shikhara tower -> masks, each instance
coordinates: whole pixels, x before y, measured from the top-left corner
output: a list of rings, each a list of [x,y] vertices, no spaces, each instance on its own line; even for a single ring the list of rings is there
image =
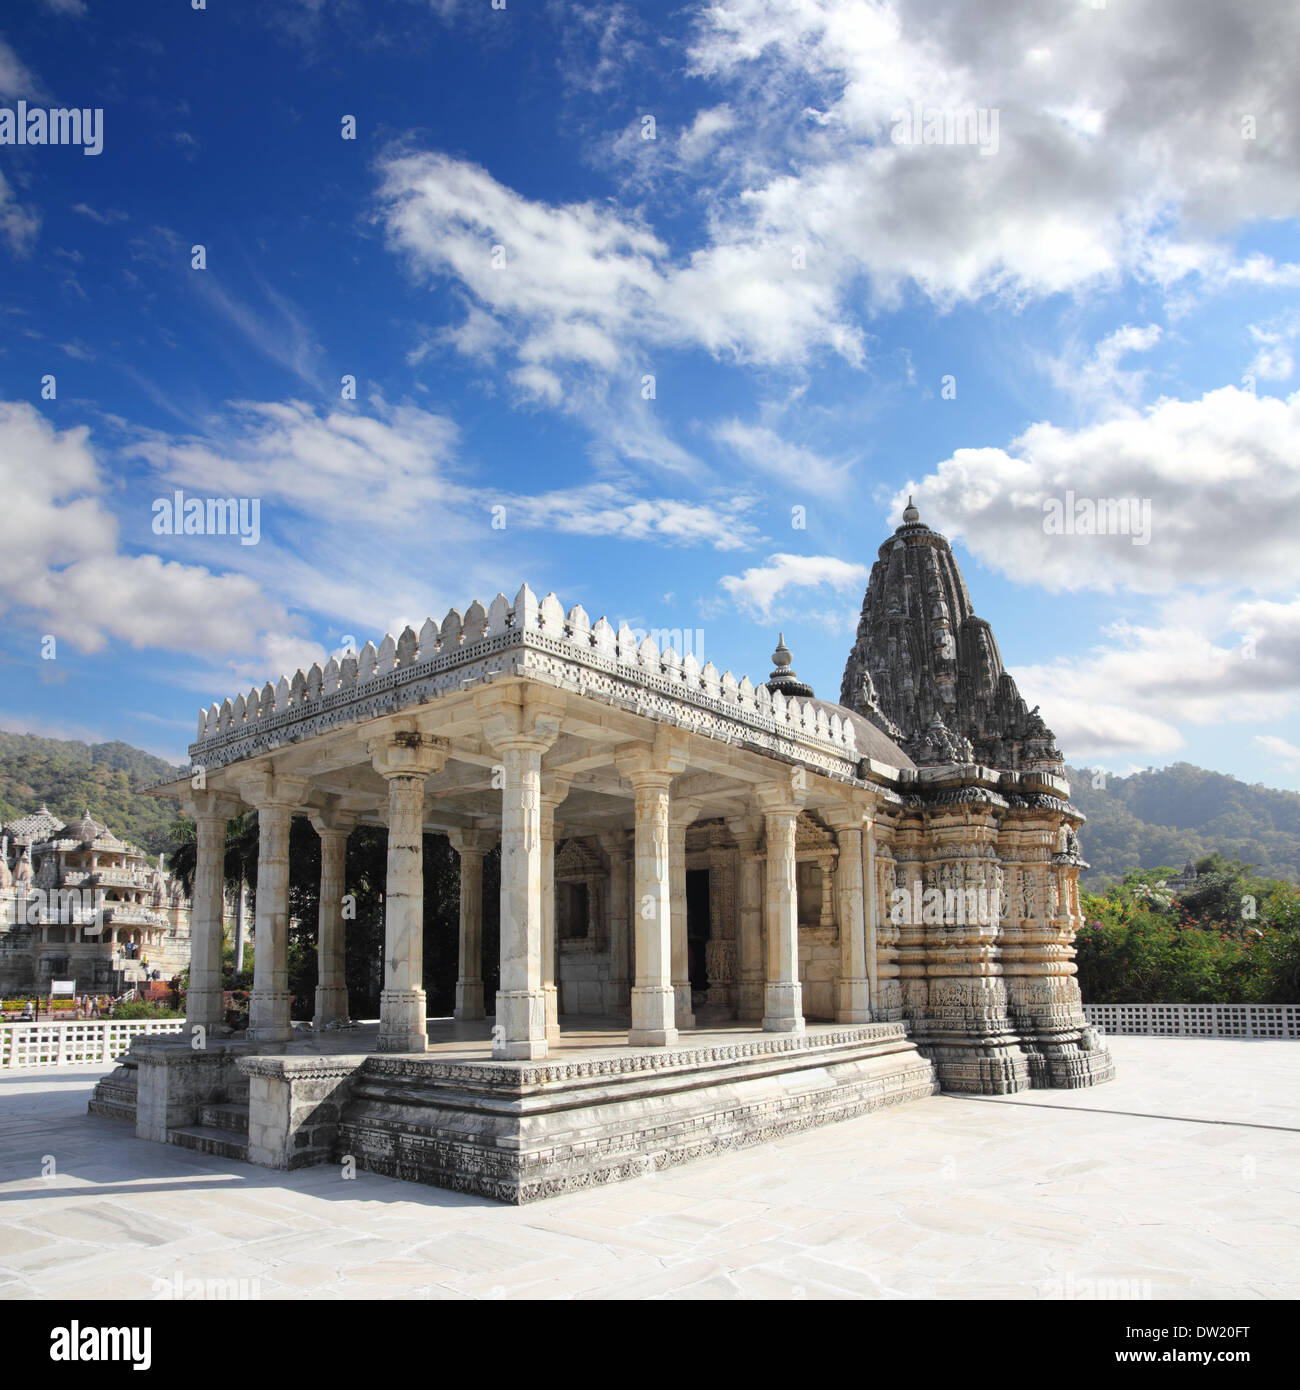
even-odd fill
[[[1030,711],[1006,669],[989,623],[977,617],[948,539],[926,526],[910,498],[901,524],[878,550],[842,683],[841,702],[895,740],[912,764],[901,813],[881,820],[879,839],[885,863],[880,893],[891,900],[885,930],[898,963],[897,983],[885,984],[883,997],[900,1010],[937,1064],[945,1089],[1002,1092],[1029,1085],[1080,1086],[1113,1076],[1112,1060],[1084,1019],[1073,960],[1073,937],[1082,924],[1077,881],[1083,862],[1075,833],[1083,814],[1070,804],[1062,757],[1037,708]],[[971,901],[995,904],[994,920],[955,922],[955,907]],[[918,920],[917,902],[934,906]]]
[[[845,668],[840,703],[872,720],[901,744],[918,765],[976,762],[999,769],[1033,768],[1063,773],[1063,762],[1052,735],[1036,709],[1029,711],[1004,663],[989,623],[975,616],[966,586],[947,539],[924,524],[910,498],[900,526],[880,547],[863,602],[856,640]]]

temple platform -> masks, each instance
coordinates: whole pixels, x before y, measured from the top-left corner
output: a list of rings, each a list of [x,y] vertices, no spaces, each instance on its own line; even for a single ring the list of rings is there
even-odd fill
[[[141,1044],[99,1090],[90,1110],[126,1118],[131,1073],[136,1074],[136,1134],[282,1170],[332,1163],[519,1204],[645,1174],[934,1094],[939,1089],[932,1064],[921,1056],[901,1022],[848,1026],[809,1024],[804,1034],[767,1033],[746,1022],[686,1031],[671,1048],[630,1048],[624,1019],[562,1019],[562,1032],[544,1061],[502,1061],[491,1058],[491,1024],[430,1019],[428,1052],[379,1053],[377,1024],[319,1036],[304,1033],[277,1050],[242,1042],[216,1043],[198,1053],[181,1043]]]

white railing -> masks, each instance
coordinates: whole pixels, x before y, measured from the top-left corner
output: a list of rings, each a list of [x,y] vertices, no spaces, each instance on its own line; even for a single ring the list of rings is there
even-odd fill
[[[168,1020],[82,1020],[70,1022],[0,1023],[0,1068],[101,1064],[109,1065],[129,1048],[133,1039],[141,1035],[178,1034],[184,1029],[184,1019]]]
[[[1132,1034],[1215,1037],[1292,1039],[1300,1037],[1300,1004],[1197,1004],[1175,1003],[1125,1003],[1121,1004],[1083,1004],[1087,1020],[1107,1033],[1117,1035]]]

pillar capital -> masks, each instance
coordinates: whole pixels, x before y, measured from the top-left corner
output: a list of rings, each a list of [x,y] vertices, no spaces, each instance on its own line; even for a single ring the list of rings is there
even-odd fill
[[[357,824],[357,813],[335,807],[313,808],[308,811],[308,819],[322,840],[331,835],[340,835],[346,838]]]
[[[725,823],[742,854],[753,854],[758,850],[764,829],[764,819],[760,814],[727,819]]]
[[[566,705],[561,691],[529,685],[503,685],[495,683],[474,692],[475,714],[486,742],[499,754],[514,749],[527,749],[545,753],[558,739]]]
[[[781,815],[795,816],[803,808],[808,792],[806,771],[800,764],[791,768],[768,783],[756,788],[753,794],[754,805],[763,813],[765,818]]]
[[[209,788],[200,790],[191,788],[182,794],[180,805],[181,815],[194,820],[228,820],[239,814],[239,804],[236,798]]]
[[[819,809],[818,813],[828,826],[838,833],[842,831],[864,831],[869,813],[865,808],[849,805],[835,805]]]
[[[696,820],[702,811],[702,804],[696,801],[675,799],[671,802],[669,814],[669,822],[670,830],[684,832],[686,828]]]
[[[484,855],[491,849],[497,837],[495,833],[481,828],[461,828],[448,830],[447,837],[452,847],[462,858],[466,855]]]
[[[249,773],[239,781],[240,796],[247,803],[260,811],[264,808],[288,808],[295,810],[302,808],[308,794],[309,786],[308,780],[274,773],[271,769],[263,769]]]
[[[621,745],[615,749],[614,761],[619,773],[635,787],[668,785],[666,780],[684,772],[689,764],[687,738],[682,731],[674,729],[659,729],[652,742],[634,742]]]
[[[574,777],[573,772],[559,772],[543,771],[541,775],[540,788],[540,795],[543,811],[552,813],[567,796]]]
[[[366,745],[374,770],[386,779],[401,777],[425,777],[442,770],[451,751],[447,740],[411,729],[368,740]]]

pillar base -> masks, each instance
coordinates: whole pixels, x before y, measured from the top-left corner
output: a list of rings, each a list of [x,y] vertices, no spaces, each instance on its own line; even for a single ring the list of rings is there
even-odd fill
[[[664,1040],[670,1033],[676,1041],[677,1031],[674,1009],[674,990],[669,986],[648,986],[631,988],[631,1024],[629,1040],[634,1045],[669,1045]]]
[[[380,1026],[378,1052],[427,1052],[426,993],[421,990],[382,990],[380,998]]]
[[[496,1023],[493,1028],[492,1057],[502,1060],[543,1060],[549,1055],[546,1034],[546,1003],[544,990],[533,991],[498,991],[496,998]]]
[[[247,1032],[248,1040],[260,1042],[284,1042],[292,1038],[292,1025],[290,1019],[291,994],[287,991],[269,990],[258,990],[255,986],[250,999],[250,1022]]]
[[[211,1032],[224,1024],[223,996],[220,989],[198,989],[192,986],[186,993],[185,1001],[186,1011],[185,1015],[187,1035],[196,1026]]]
[[[319,1030],[329,1023],[341,1020],[346,1020],[349,1016],[349,1001],[346,986],[331,986],[318,985],[315,992],[314,1027]]]
[[[805,1033],[805,1023],[802,1013],[802,989],[799,981],[790,982],[768,983],[765,992],[765,1011],[762,1025],[764,1032]]]
[[[485,1018],[483,985],[481,981],[458,981],[456,988],[456,1001],[453,1017],[459,1020],[470,1021],[481,1020]]]
[[[844,1024],[859,1024],[871,1022],[872,1017],[870,1006],[870,983],[868,979],[840,979],[836,1022]]]
[[[675,998],[674,1007],[675,1023],[678,1028],[694,1028],[697,1024],[693,1013],[692,990],[690,984],[674,983],[673,990]]]

